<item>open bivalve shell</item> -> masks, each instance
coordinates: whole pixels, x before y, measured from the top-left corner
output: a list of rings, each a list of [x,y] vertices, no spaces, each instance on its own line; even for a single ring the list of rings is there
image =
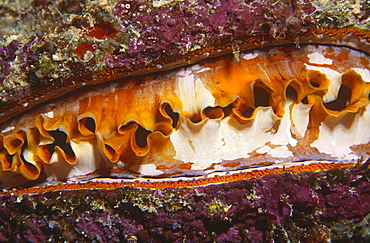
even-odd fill
[[[368,0],[329,1],[325,0],[199,0],[77,0],[7,0],[0,3],[0,242],[325,242],[370,242],[370,212],[370,8]]]
[[[228,171],[268,165],[322,160],[327,161],[353,162],[368,157],[370,134],[370,112],[369,102],[370,86],[369,59],[367,55],[353,49],[319,45],[302,45],[300,49],[289,46],[263,48],[203,61],[197,64],[147,76],[142,76],[86,88],[82,91],[50,102],[3,124],[0,138],[2,171],[0,177],[2,187],[5,188],[41,178],[46,181],[83,179],[110,175],[119,178],[193,176],[205,175],[217,171]]]

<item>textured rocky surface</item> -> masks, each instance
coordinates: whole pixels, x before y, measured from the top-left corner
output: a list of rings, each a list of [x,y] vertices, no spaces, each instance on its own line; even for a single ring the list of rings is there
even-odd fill
[[[336,169],[328,171],[295,173],[288,172],[215,185],[185,188],[150,189],[126,187],[112,190],[90,190],[46,192],[36,195],[10,193],[0,197],[0,241],[35,242],[87,241],[92,242],[268,242],[342,242],[368,242],[370,226],[370,190],[368,162],[360,167],[349,169]]]
[[[301,38],[314,30],[324,28],[354,27],[362,29],[369,29],[369,6],[366,2],[350,1],[288,1],[273,0],[265,1],[242,1],[238,0],[224,1],[104,1],[84,0],[71,3],[67,0],[49,1],[12,1],[8,4],[0,4],[0,70],[0,113],[16,107],[31,107],[45,96],[52,97],[78,87],[85,83],[89,84],[127,75],[131,71],[140,69],[159,68],[174,61],[184,60],[183,66],[192,57],[227,48],[234,52],[238,51],[239,45],[246,43],[258,46],[272,45],[277,42],[282,41],[299,44]],[[54,95],[48,93],[57,90]]]

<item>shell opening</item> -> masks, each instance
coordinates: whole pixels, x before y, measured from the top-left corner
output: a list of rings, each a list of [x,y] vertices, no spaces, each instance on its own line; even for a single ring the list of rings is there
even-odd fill
[[[326,109],[336,111],[340,111],[346,108],[349,104],[350,99],[351,95],[351,90],[349,87],[342,85],[341,86],[339,90],[337,99],[333,101],[324,104],[324,105]]]
[[[367,156],[370,138],[370,129],[366,129],[370,123],[370,83],[366,75],[369,69],[366,63],[351,63],[359,57],[369,58],[364,54],[346,50],[350,58],[346,61],[333,59],[332,65],[310,63],[307,53],[318,52],[332,56],[340,55],[341,48],[309,46],[296,51],[294,55],[282,48],[272,48],[251,54],[254,58],[241,58],[236,62],[233,57],[225,57],[158,75],[154,75],[143,80],[129,80],[99,87],[99,95],[94,92],[77,94],[62,101],[56,101],[33,112],[36,116],[26,114],[5,124],[0,135],[0,182],[6,187],[17,183],[14,175],[20,174],[31,180],[37,179],[44,169],[46,176],[68,179],[77,176],[89,175],[103,171],[120,171],[125,176],[158,176],[199,175],[221,170],[233,170],[271,163],[321,159],[347,161]]]

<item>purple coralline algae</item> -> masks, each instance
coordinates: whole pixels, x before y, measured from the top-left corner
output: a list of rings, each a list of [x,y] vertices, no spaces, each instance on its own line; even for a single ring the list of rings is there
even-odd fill
[[[0,102],[4,107],[2,111],[30,98],[39,97],[51,90],[99,78],[90,75],[101,72],[106,73],[110,68],[109,74],[128,72],[142,68],[150,68],[204,53],[211,49],[236,46],[252,38],[261,39],[266,44],[275,40],[286,39],[292,42],[297,41],[298,36],[312,29],[315,24],[311,14],[316,10],[308,0],[291,3],[283,1],[252,1],[246,2],[238,0],[222,1],[162,1],[135,0],[131,1],[113,1],[108,3],[86,0],[70,2],[65,0],[57,1],[44,1],[34,1],[30,4],[4,8],[2,23],[4,27],[0,36],[0,47],[3,42],[4,47],[0,48]],[[24,96],[20,91],[26,87],[33,93]]]
[[[16,57],[16,55],[15,54],[19,46],[19,41],[15,40],[13,40],[9,45],[5,46],[2,48],[0,48],[0,58],[1,56],[0,63],[0,70],[2,70],[1,74],[0,75],[0,84],[2,84],[7,76],[10,75],[11,71],[11,67],[10,63],[14,61]]]
[[[270,0],[264,1],[255,0],[251,1],[232,0],[226,1],[207,0],[203,1],[155,1],[143,0],[121,1],[95,1],[91,0],[67,1],[33,0],[35,1],[17,1],[7,6],[0,4],[0,82],[0,112],[4,112],[27,103],[31,105],[40,103],[49,98],[48,94],[52,91],[54,97],[87,84],[93,84],[123,77],[131,74],[135,71],[149,72],[159,67],[171,68],[171,63],[183,61],[174,65],[186,65],[195,57],[225,49],[238,53],[240,45],[249,44],[249,48],[268,46],[284,43],[292,43],[298,46],[303,37],[322,27],[333,28],[351,26],[365,29],[369,27],[366,17],[369,10],[367,4],[331,4],[313,0],[293,1]],[[342,6],[346,6],[352,11],[344,11]]]
[[[0,197],[1,206],[0,213],[0,241],[35,242],[85,241],[94,242],[270,242],[325,242],[330,240],[334,242],[368,242],[370,238],[370,177],[368,163],[359,167],[336,169],[321,172],[285,173],[220,184],[195,187],[156,189],[125,187],[112,190],[93,189],[89,190],[47,192],[36,195],[8,193]]]

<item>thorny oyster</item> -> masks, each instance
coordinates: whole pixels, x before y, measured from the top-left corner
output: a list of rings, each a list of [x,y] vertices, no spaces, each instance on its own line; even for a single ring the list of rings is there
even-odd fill
[[[82,1],[70,3],[61,0],[56,2],[40,1],[2,5],[2,21],[7,27],[1,33],[5,45],[1,50],[1,133],[0,137],[1,187],[6,188],[40,185],[39,189],[13,191],[22,195],[16,199],[6,191],[3,195],[11,206],[14,201],[23,203],[23,196],[38,191],[71,190],[65,198],[72,196],[74,188],[108,188],[134,184],[133,188],[116,189],[135,194],[135,187],[164,188],[170,180],[175,195],[184,191],[179,186],[193,187],[222,182],[221,193],[229,186],[227,181],[249,178],[256,170],[263,171],[261,181],[269,181],[268,175],[281,166],[292,171],[315,171],[318,165],[323,169],[352,166],[356,162],[361,163],[369,157],[370,125],[369,99],[370,95],[368,8],[366,1],[349,5],[345,2],[332,3],[328,1],[264,1],[152,1]],[[291,231],[278,227],[281,221],[296,216],[294,209],[299,204],[315,204],[311,215],[317,215],[329,198],[324,196],[314,199],[317,188],[310,183],[299,186],[305,195],[284,193],[261,199],[273,201],[276,196],[283,209],[276,212],[268,205],[250,205],[253,217],[259,219],[252,224],[242,221],[239,226],[230,210],[234,202],[221,198],[205,203],[211,222],[197,222],[205,226],[232,218],[230,226],[220,231],[214,229],[195,237],[186,222],[181,223],[181,236],[171,235],[172,240],[191,236],[191,240],[238,241],[242,236],[254,240],[307,238],[324,240],[337,225],[324,225],[317,220],[310,221],[318,232],[301,225]],[[125,196],[123,203],[146,211],[160,215],[157,206],[171,212],[183,211],[186,201],[176,209],[160,196],[155,206]],[[357,183],[351,186],[360,201],[368,172],[365,166],[340,173],[344,181]],[[127,230],[134,240],[159,240],[149,235],[177,231],[147,225],[143,229]],[[281,174],[272,180],[297,183],[303,181]],[[261,197],[254,182],[247,186],[250,196]],[[325,178],[320,172],[307,174],[303,172],[296,177]],[[255,224],[263,218],[270,226],[262,230]],[[351,229],[346,237],[367,235]],[[366,207],[357,215],[355,222],[367,215]],[[84,232],[78,233],[87,237],[104,237]],[[196,202],[191,201],[188,210],[196,210]],[[55,184],[60,181],[75,181],[71,184]],[[201,180],[204,174],[213,180]],[[153,193],[149,188],[143,198]],[[97,177],[109,177],[114,179],[92,179]],[[219,214],[222,218],[216,219],[210,216]],[[75,184],[77,180],[88,183]]]

